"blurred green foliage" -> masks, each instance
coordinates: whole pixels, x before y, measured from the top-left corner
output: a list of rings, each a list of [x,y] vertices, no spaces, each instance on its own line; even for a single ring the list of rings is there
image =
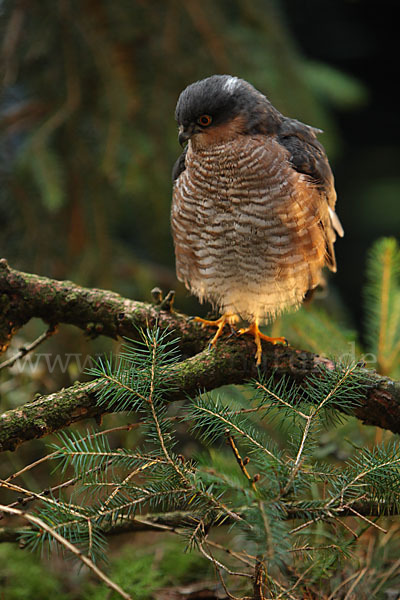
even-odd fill
[[[108,572],[113,581],[124,587],[135,600],[150,600],[157,597],[157,590],[163,587],[183,585],[209,577],[212,579],[212,570],[206,561],[194,553],[186,553],[184,541],[176,538],[162,536],[157,538],[157,545],[145,543],[141,546],[126,545],[118,552],[114,554],[110,562]],[[87,572],[78,573],[76,568],[65,570],[62,574],[55,561],[43,563],[39,561],[37,555],[16,549],[14,544],[2,543],[0,547],[0,598],[6,590],[5,600],[26,600],[36,598],[42,600],[50,600],[55,597],[61,600],[109,600],[120,597],[111,593],[109,588],[97,581],[92,581]]]
[[[175,539],[169,539],[155,545],[151,545],[141,549],[137,547],[127,546],[123,549],[122,553],[112,561],[111,570],[113,580],[123,587],[137,600],[150,600],[158,596],[157,591],[163,587],[180,585],[194,582],[212,575],[212,569],[202,557],[193,553],[186,553],[183,540]],[[87,585],[87,590],[84,594],[82,600],[110,600],[119,598],[117,594],[112,595],[107,587],[96,583]]]
[[[109,2],[105,0],[50,0],[27,4],[3,1],[0,33],[3,38],[4,89],[0,106],[3,137],[0,150],[5,159],[0,196],[2,231],[0,254],[27,270],[98,286],[112,286],[140,299],[146,296],[154,283],[175,288],[174,261],[169,223],[171,167],[180,150],[177,143],[174,110],[179,92],[191,82],[214,73],[230,72],[247,79],[266,94],[281,111],[326,130],[323,140],[332,159],[339,148],[339,139],[331,114],[332,107],[356,107],[366,101],[366,90],[350,76],[302,55],[288,30],[284,8],[279,0],[233,1],[162,0]],[[184,309],[186,293],[180,288]]]
[[[0,596],[7,600],[26,600],[32,598],[40,598],[44,600],[49,600],[57,595],[58,600],[67,600],[67,595],[63,593],[61,584],[55,575],[47,570],[37,559],[35,555],[27,554],[16,549],[14,544],[5,543],[0,546]]]

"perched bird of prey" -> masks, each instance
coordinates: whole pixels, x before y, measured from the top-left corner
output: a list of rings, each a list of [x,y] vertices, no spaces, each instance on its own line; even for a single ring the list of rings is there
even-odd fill
[[[334,248],[336,234],[343,236],[343,230],[335,211],[336,195],[333,176],[323,147],[316,137],[320,130],[284,116],[254,86],[239,78],[226,75],[215,75],[189,85],[181,94],[176,105],[176,118],[179,128],[179,142],[188,144],[176,162],[173,171],[174,184],[171,220],[175,247],[177,276],[201,301],[208,300],[221,311],[222,316],[214,322],[196,318],[205,325],[215,325],[217,331],[211,343],[215,344],[226,323],[232,325],[240,319],[249,321],[249,326],[237,332],[253,334],[257,348],[256,358],[259,365],[262,353],[261,339],[274,343],[285,342],[284,338],[271,338],[259,332],[259,323],[271,320],[286,309],[299,307],[306,293],[321,283],[321,271],[324,266],[336,272]]]

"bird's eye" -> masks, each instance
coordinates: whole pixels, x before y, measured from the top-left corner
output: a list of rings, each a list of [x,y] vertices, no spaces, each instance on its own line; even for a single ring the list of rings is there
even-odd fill
[[[212,117],[209,115],[202,115],[197,121],[198,124],[204,127],[206,127],[210,125],[212,121]]]

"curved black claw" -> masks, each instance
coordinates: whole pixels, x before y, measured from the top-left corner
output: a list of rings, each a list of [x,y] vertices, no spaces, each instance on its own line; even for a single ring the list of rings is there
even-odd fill
[[[227,336],[227,339],[229,339],[233,337],[239,337],[239,335],[238,331],[234,328],[232,324],[229,324],[231,333]]]

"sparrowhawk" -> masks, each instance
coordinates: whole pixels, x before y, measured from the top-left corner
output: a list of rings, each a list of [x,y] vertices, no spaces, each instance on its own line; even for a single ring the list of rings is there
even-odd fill
[[[238,333],[252,333],[257,346],[257,365],[261,359],[261,339],[277,343],[285,338],[270,338],[259,331],[258,323],[271,320],[286,309],[299,307],[306,294],[321,282],[321,270],[325,265],[332,271],[336,270],[334,247],[336,234],[343,236],[343,230],[335,211],[336,195],[333,176],[323,147],[316,137],[320,130],[282,115],[265,96],[243,79],[226,75],[215,75],[189,85],[181,94],[176,107],[176,117],[179,127],[179,142],[189,142],[173,168],[174,185],[171,220],[175,247],[177,276],[201,300],[208,300],[222,312],[221,318],[215,321],[197,320],[218,328],[212,341],[214,345],[226,322],[233,325],[240,318],[249,321],[249,327],[241,329]]]

